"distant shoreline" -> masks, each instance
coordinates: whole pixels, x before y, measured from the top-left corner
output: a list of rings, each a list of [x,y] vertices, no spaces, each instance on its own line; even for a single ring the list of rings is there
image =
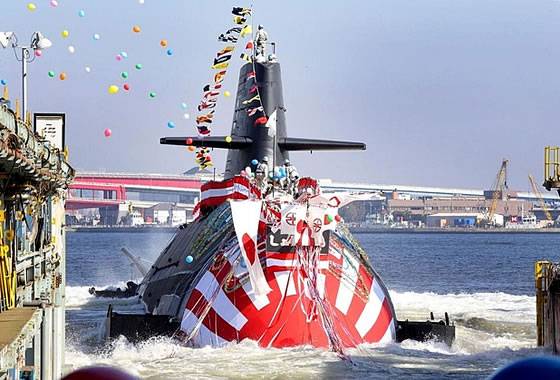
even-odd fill
[[[549,234],[560,233],[560,228],[521,229],[497,228],[486,229],[478,228],[416,228],[399,228],[377,227],[349,227],[350,232],[357,234],[377,234],[384,233],[401,234],[461,234],[494,234],[498,233],[513,234]],[[122,233],[172,233],[177,231],[179,227],[156,225],[145,225],[142,226],[66,226],[66,232],[73,232]]]
[[[349,227],[350,232],[357,234],[399,233],[431,234],[447,233],[460,234],[494,234],[498,233],[513,234],[549,234],[560,233],[560,228],[540,228],[532,229],[510,228],[490,228],[486,229],[482,228],[459,228],[455,227],[445,228],[398,228],[376,227]]]

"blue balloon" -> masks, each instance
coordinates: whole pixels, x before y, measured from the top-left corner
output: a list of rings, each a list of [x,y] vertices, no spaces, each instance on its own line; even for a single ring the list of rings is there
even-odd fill
[[[525,358],[514,362],[499,370],[489,379],[492,380],[515,380],[534,379],[551,380],[560,378],[560,359],[556,357],[550,357],[542,356],[540,357]]]
[[[251,164],[256,166],[257,164],[258,166],[258,160],[257,159],[253,159],[251,162]]]
[[[4,86],[7,84],[7,81],[3,79],[1,81],[0,79],[0,84]]]
[[[79,17],[85,17],[85,12],[84,10],[80,10],[78,13]]]
[[[168,128],[175,128],[175,126],[176,126],[174,122],[170,121],[167,123]]]
[[[167,55],[169,56],[173,55],[173,50],[172,49],[168,49],[167,51]]]
[[[191,264],[194,260],[192,256],[190,255],[189,255],[185,257],[185,261],[187,264]]]

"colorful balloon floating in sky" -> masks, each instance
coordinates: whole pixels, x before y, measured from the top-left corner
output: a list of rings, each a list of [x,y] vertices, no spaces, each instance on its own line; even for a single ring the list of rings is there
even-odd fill
[[[176,126],[174,122],[170,121],[167,123],[167,127],[171,129],[175,128]]]
[[[69,48],[68,49],[69,53],[73,54],[74,52],[75,54],[75,47],[71,45],[67,47]]]
[[[60,73],[59,78],[62,82],[63,81],[67,79],[67,76],[65,72],[61,72],[63,73]]]
[[[133,25],[132,31],[135,33],[140,33],[141,31],[141,30],[140,26],[136,25],[134,27]]]
[[[100,40],[100,35],[96,33],[93,35],[93,39],[97,41],[98,40]]]
[[[7,83],[7,81],[3,79],[1,80],[0,81],[0,85],[5,86]]]
[[[27,9],[30,11],[35,11],[37,7],[36,6],[34,3],[28,3],[27,5]]]
[[[79,17],[85,17],[85,12],[84,10],[80,10],[78,13]]]
[[[231,93],[230,92],[226,90],[227,91],[223,91],[225,92],[223,93],[225,97],[230,97],[231,95]]]
[[[34,51],[35,56],[37,57],[41,57],[42,55],[42,50],[38,49]]]
[[[186,140],[186,144],[188,145],[192,145],[193,141],[192,138],[187,138]]]
[[[232,137],[230,136],[226,136],[225,139],[226,143],[228,143],[228,144],[232,142]]]
[[[123,85],[123,89],[126,91],[129,91],[130,89],[130,85],[126,83]]]
[[[91,72],[91,67],[87,66],[86,65],[85,70],[88,74],[89,73]]]
[[[112,135],[112,133],[111,129],[107,128],[104,131],[104,136],[108,138]]]
[[[69,36],[69,31],[67,30],[63,30],[61,33],[62,38],[68,38]]]
[[[167,53],[168,56],[172,56],[173,54],[173,50],[172,49],[168,49],[166,53]]]
[[[110,85],[108,89],[109,94],[114,94],[118,93],[119,89],[119,87],[115,85]]]
[[[51,0],[50,2],[50,6],[53,7],[53,8],[58,6],[58,1],[56,0]]]
[[[165,47],[169,44],[168,43],[166,39],[162,39],[161,41],[160,39],[160,45],[161,47]]]
[[[50,78],[54,78],[56,74],[55,73],[54,71],[50,71],[49,70],[48,75]]]
[[[188,151],[193,152],[195,151],[195,147],[191,145],[192,146],[189,146],[187,147]]]
[[[149,97],[153,99],[154,98],[158,95],[154,92],[150,92],[149,95]]]
[[[121,73],[121,77],[124,79],[127,79],[129,75],[128,76],[128,72],[124,71]]]
[[[143,67],[143,65],[139,63],[135,65],[135,67],[137,70],[141,70]]]
[[[181,108],[185,110],[187,109],[187,103],[183,102],[181,104]]]
[[[186,120],[190,119],[190,115],[187,113],[186,113],[183,115],[184,119],[188,119]]]

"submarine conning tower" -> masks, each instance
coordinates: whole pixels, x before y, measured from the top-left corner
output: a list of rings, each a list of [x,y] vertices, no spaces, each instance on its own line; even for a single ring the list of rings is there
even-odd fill
[[[298,138],[288,137],[285,114],[286,110],[284,105],[280,64],[275,59],[262,62],[254,61],[241,66],[238,84],[234,114],[230,136],[226,141],[226,136],[212,136],[196,137],[192,136],[178,137],[164,137],[159,140],[161,144],[186,146],[189,139],[192,146],[214,148],[228,149],[227,161],[224,176],[227,179],[237,175],[255,159],[259,161],[268,156],[269,164],[276,166],[283,165],[285,159],[289,158],[289,151],[348,150],[366,150],[366,145],[360,142],[340,141]],[[274,113],[276,113],[276,124],[272,121],[268,123],[264,122],[263,116],[270,120]],[[249,110],[263,106],[263,110],[250,113]],[[302,120],[301,124],[306,124],[308,120]]]
[[[271,164],[282,165],[285,159],[289,159],[289,152],[278,145],[278,141],[282,141],[287,135],[286,120],[285,115],[286,109],[284,105],[280,64],[276,62],[255,62],[254,64],[248,63],[241,68],[239,77],[233,122],[231,132],[231,137],[249,137],[254,143],[247,148],[238,152],[229,149],[226,163],[225,178],[233,177],[250,164],[253,159],[260,161],[266,156]],[[261,111],[249,117],[249,110],[262,105],[265,116],[271,117],[276,110],[276,122],[275,129],[258,123],[258,119],[263,116]],[[258,95],[261,101],[256,101],[246,104],[244,102]],[[256,82],[252,77],[256,75]]]

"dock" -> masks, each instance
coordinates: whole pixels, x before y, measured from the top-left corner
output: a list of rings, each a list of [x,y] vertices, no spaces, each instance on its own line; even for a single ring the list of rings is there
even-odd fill
[[[53,128],[42,134],[36,132],[36,127],[31,120],[31,114],[20,117],[16,102],[16,110],[11,109],[5,95],[0,103],[0,197],[0,379],[57,379],[61,377],[64,362],[65,318],[65,259],[64,203],[68,186],[74,176],[74,169],[68,164],[66,147],[56,143],[63,130]]]

